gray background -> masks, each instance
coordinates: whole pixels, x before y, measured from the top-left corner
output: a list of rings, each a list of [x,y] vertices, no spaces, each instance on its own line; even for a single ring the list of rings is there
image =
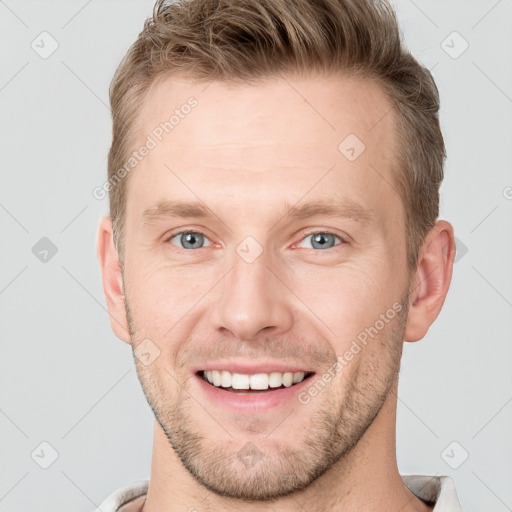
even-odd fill
[[[115,68],[151,11],[153,1],[20,1],[0,2],[0,170],[0,221],[2,237],[0,256],[0,459],[0,511],[89,512],[116,488],[149,475],[153,419],[137,381],[129,347],[114,337],[108,322],[95,252],[97,220],[107,212],[107,202],[94,199],[92,189],[104,182],[110,135],[108,87]],[[441,121],[449,155],[442,192],[440,217],[451,221],[455,229],[459,250],[451,287],[443,311],[423,341],[405,346],[398,407],[398,460],[401,473],[452,475],[465,512],[512,510],[512,385],[510,332],[512,325],[511,233],[512,223],[512,69],[511,0],[459,1],[406,0],[395,3],[406,43],[435,76],[442,97]],[[59,48],[45,56],[56,40]],[[51,253],[46,236],[58,250]]]

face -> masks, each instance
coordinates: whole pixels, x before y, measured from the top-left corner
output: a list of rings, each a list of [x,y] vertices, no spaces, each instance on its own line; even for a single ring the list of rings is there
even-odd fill
[[[183,465],[197,481],[219,495],[256,500],[274,499],[305,487],[348,455],[374,420],[395,381],[399,367],[407,309],[408,278],[406,270],[405,227],[403,205],[393,186],[397,140],[394,116],[388,99],[377,84],[348,77],[272,78],[260,85],[195,84],[186,80],[166,79],[153,88],[142,107],[137,129],[140,146],[151,138],[155,143],[130,176],[127,199],[123,285],[137,371],[148,400],[163,431]],[[161,126],[177,108],[178,113],[168,134]],[[213,385],[202,377],[204,370],[212,371]],[[268,389],[232,389],[249,385]]]

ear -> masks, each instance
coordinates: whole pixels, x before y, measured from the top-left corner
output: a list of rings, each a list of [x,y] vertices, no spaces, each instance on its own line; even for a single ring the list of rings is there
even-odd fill
[[[114,242],[113,236],[112,221],[109,217],[103,217],[100,221],[98,228],[97,239],[97,255],[101,269],[103,288],[106,300],[111,326],[116,336],[127,343],[131,343],[126,315],[121,268]]]
[[[423,338],[441,310],[450,285],[456,249],[453,228],[449,222],[441,220],[428,232],[419,252],[417,268],[409,299],[409,311],[403,339],[410,342],[418,341]]]

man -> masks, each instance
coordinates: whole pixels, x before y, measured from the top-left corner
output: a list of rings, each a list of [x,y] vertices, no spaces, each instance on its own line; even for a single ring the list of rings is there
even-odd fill
[[[399,474],[396,461],[395,434],[398,377],[403,343],[422,339],[440,312],[450,284],[455,248],[452,225],[437,218],[445,150],[438,120],[439,94],[430,73],[401,46],[397,23],[390,6],[368,0],[192,0],[170,4],[160,3],[118,69],[111,88],[113,139],[109,157],[110,216],[101,220],[98,236],[98,254],[112,327],[118,337],[132,346],[138,376],[156,419],[150,482],[138,482],[113,493],[101,506],[102,512],[225,511],[452,511],[461,510],[450,478]]]

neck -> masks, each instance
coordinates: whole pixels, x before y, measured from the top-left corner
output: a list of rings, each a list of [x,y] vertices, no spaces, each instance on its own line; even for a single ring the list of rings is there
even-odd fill
[[[309,486],[302,490],[269,503],[247,502],[216,495],[201,485],[188,473],[175,453],[159,424],[155,421],[151,475],[148,494],[142,512],[171,512],[187,510],[213,510],[221,512],[235,511],[266,511],[270,508],[275,512],[291,512],[297,509],[354,512],[362,510],[369,512],[388,510],[399,510],[403,512],[425,512],[433,510],[410,492],[403,483],[397,468],[395,435],[396,421],[396,382],[377,416],[358,443],[349,453]]]

